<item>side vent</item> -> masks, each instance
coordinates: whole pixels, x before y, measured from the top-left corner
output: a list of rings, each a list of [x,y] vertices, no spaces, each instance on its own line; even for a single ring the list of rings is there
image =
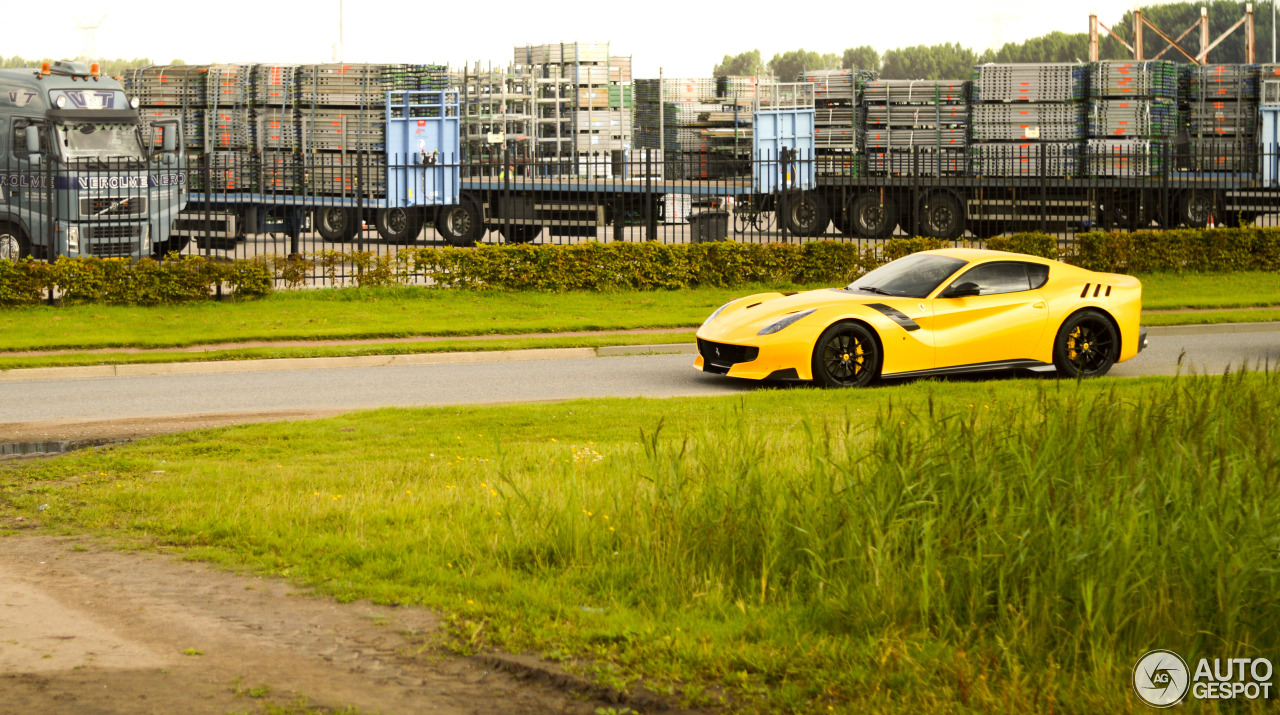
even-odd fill
[[[758,306],[762,304],[761,302],[758,302],[747,306],[743,309],[750,309]]]
[[[1106,288],[1105,297],[1109,297],[1111,293],[1111,286],[1107,286]]]
[[[1102,287],[1099,283],[1095,288],[1093,293],[1093,297],[1095,298],[1099,296]]]
[[[1089,289],[1092,284],[1090,283],[1086,283],[1080,295],[1080,298],[1084,298],[1087,297]]]

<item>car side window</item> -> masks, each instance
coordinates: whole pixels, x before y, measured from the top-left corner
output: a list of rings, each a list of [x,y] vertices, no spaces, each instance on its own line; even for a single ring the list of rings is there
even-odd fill
[[[1025,264],[1030,281],[1030,288],[1033,290],[1041,288],[1047,283],[1049,275],[1050,267],[1042,264],[1029,264]]]
[[[1030,290],[1031,285],[1026,264],[1018,262],[993,262],[977,266],[963,274],[952,282],[949,288],[971,282],[979,286],[979,295],[988,295],[1008,293]]]

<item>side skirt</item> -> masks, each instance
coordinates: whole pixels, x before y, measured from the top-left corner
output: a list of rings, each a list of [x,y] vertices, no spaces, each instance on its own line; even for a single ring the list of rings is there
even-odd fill
[[[988,372],[1022,369],[1053,368],[1052,364],[1030,359],[1000,361],[954,366],[924,370],[887,374],[882,374],[881,378],[886,380],[949,375],[969,373]]]

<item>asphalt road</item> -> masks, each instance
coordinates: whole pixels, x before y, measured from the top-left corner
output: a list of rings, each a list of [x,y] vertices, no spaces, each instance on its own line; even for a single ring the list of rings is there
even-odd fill
[[[0,381],[0,424],[56,420],[95,420],[205,414],[299,410],[341,410],[395,406],[502,403],[597,397],[729,395],[759,389],[757,384],[704,374],[691,368],[692,355],[653,355],[555,360],[393,366],[172,375]],[[1280,366],[1280,330],[1262,332],[1179,334],[1153,337],[1149,348],[1134,359],[1113,368],[1111,375],[1126,377],[1197,372],[1219,373],[1242,364]]]

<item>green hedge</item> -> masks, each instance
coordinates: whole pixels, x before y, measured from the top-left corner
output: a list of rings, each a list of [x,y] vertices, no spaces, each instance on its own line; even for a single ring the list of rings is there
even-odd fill
[[[151,305],[208,300],[220,285],[229,286],[235,298],[244,299],[260,297],[271,292],[274,278],[271,264],[258,261],[215,261],[202,257],[190,256],[160,262],[147,258],[132,262],[85,257],[75,258],[62,257],[52,264],[24,259],[19,261],[0,260],[0,305],[39,304],[51,289],[64,304],[101,303],[131,305]]]
[[[311,275],[323,274],[331,285],[338,285],[340,272],[359,286],[397,285],[425,277],[438,287],[486,290],[654,290],[705,286],[732,287],[748,283],[843,285],[886,261],[951,244],[926,238],[892,239],[871,249],[850,242],[822,241],[799,244],[719,242],[687,245],[588,242],[562,246],[483,246],[476,248],[402,248],[395,253],[324,251],[302,257],[273,257],[248,261],[213,261],[197,256],[159,262],[144,258],[134,263],[90,258],[60,259],[54,264],[0,260],[0,306],[39,303],[51,288],[67,303],[104,303],[148,305],[208,299],[218,285],[229,286],[240,299],[268,294],[276,280],[288,286],[301,286]],[[970,245],[1057,259],[1094,270],[1113,272],[1209,272],[1280,269],[1280,229],[1251,227],[1228,229],[1082,233],[1063,251],[1054,235],[1024,233],[978,241]]]

